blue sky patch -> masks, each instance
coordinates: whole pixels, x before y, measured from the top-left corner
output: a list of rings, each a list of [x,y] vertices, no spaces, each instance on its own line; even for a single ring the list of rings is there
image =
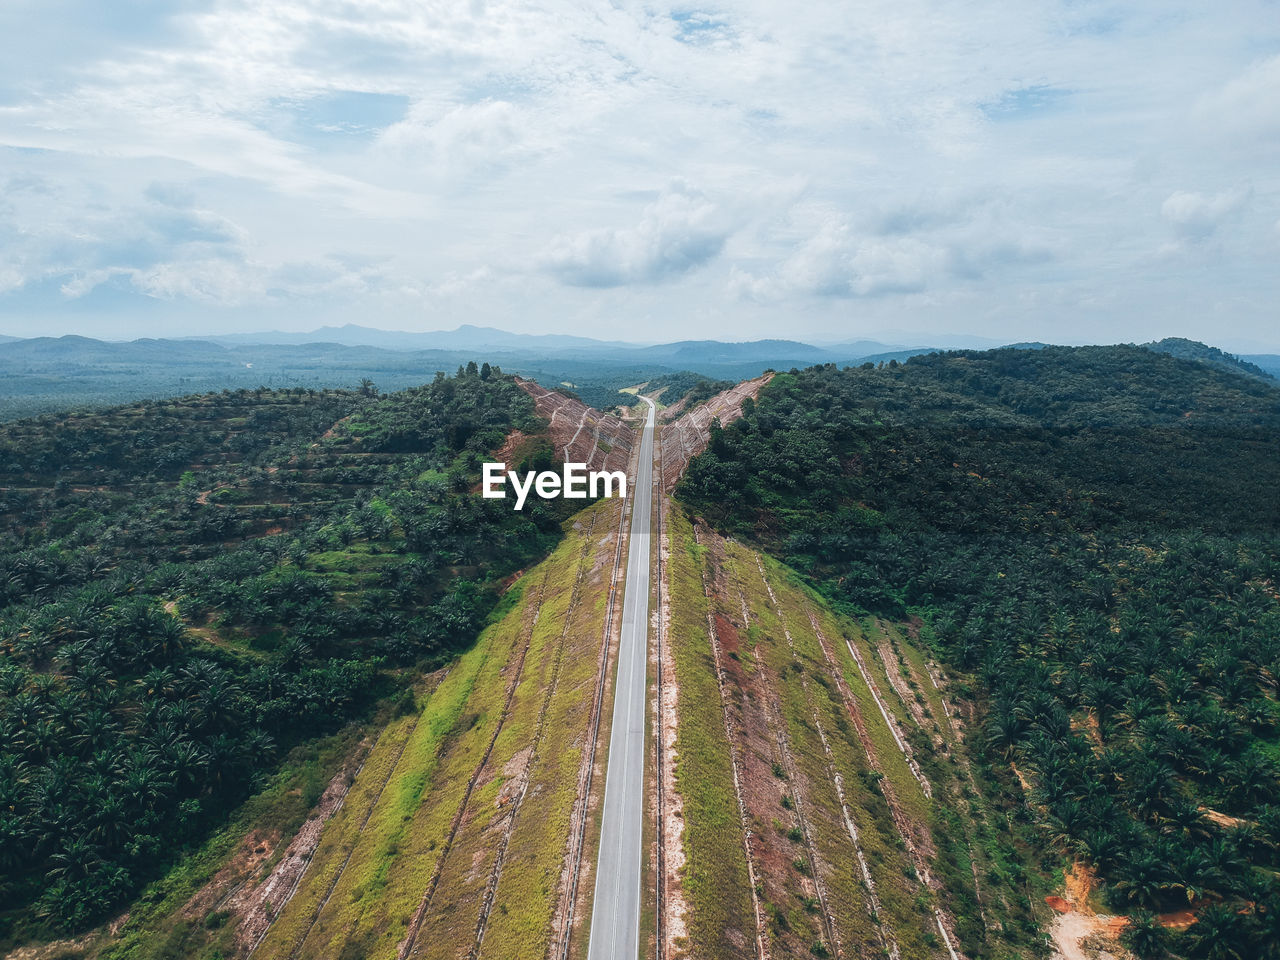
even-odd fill
[[[711,42],[724,37],[729,31],[729,23],[707,12],[694,10],[671,12],[670,17],[677,25],[677,39],[682,42],[693,45]]]
[[[260,125],[276,136],[296,142],[315,144],[340,139],[369,140],[383,129],[403,119],[408,110],[409,100],[408,96],[354,91],[332,91],[301,100],[281,98],[271,101],[265,116],[260,119]]]
[[[989,119],[1000,121],[1015,120],[1048,113],[1062,108],[1074,91],[1043,84],[1005,90],[997,99],[982,104],[980,108]]]

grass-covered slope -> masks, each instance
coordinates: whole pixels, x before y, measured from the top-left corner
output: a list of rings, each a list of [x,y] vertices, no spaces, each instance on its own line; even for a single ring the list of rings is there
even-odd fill
[[[340,727],[424,669],[443,663],[475,639],[509,574],[547,552],[560,538],[560,517],[540,500],[518,514],[507,503],[471,496],[480,460],[515,428],[534,435],[543,428],[528,397],[509,378],[472,368],[400,394],[240,391],[0,425],[0,875],[0,941],[77,928],[109,916],[149,880],[186,856],[273,772],[288,749]]]
[[[815,368],[777,376],[746,416],[714,436],[708,452],[693,461],[678,494],[691,510],[785,558],[847,613],[898,620],[919,614],[954,666],[976,673],[975,694],[983,721],[976,757],[1019,793],[1017,781],[998,771],[1014,765],[1027,782],[1026,810],[1065,861],[1078,858],[1100,872],[1105,903],[1133,917],[1127,936],[1144,957],[1168,948],[1185,955],[1275,955],[1280,907],[1280,745],[1277,679],[1280,675],[1280,392],[1258,380],[1132,347],[941,354],[881,368]],[[1198,922],[1176,936],[1147,918],[1191,907]],[[1011,894],[1008,879],[995,879],[995,889]]]
[[[678,507],[668,516],[670,636],[679,697],[675,786],[682,803],[684,935],[674,955],[691,957],[818,956],[895,956],[917,960],[948,955],[948,945],[967,955],[1010,958],[1040,954],[1031,898],[1037,869],[1014,805],[1005,802],[988,778],[965,761],[961,723],[943,702],[942,677],[914,630],[841,615],[782,564],[692,523]]]
[[[402,950],[414,957],[454,957],[482,947],[484,956],[541,958],[548,954],[556,911],[563,909],[562,865],[570,842],[580,768],[589,761],[589,735],[621,504],[614,501],[599,504],[576,516],[559,548],[514,585],[503,613],[455,663],[417,712],[388,727],[366,760],[341,811],[329,823],[297,892],[274,920],[255,956],[393,958]]]

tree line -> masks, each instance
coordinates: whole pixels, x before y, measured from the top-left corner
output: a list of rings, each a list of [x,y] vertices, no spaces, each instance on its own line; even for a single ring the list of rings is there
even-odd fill
[[[778,375],[738,422],[714,431],[708,451],[693,461],[677,495],[712,521],[783,556],[851,613],[921,619],[952,663],[972,675],[985,737],[976,749],[1016,794],[1022,789],[1008,772],[1015,764],[1032,786],[1026,805],[1060,855],[1095,867],[1111,907],[1132,917],[1127,941],[1139,956],[1265,957],[1280,950],[1280,707],[1280,593],[1280,390],[1258,380],[1133,347],[950,352],[860,369],[821,367]],[[1155,917],[1190,907],[1198,920],[1182,934],[1169,933]]]
[[[446,662],[482,629],[508,575],[549,551],[559,537],[563,505],[541,501],[518,513],[471,495],[480,462],[516,427],[533,435],[545,428],[528,396],[497,368],[472,364],[414,389],[381,396],[371,382],[357,391],[246,390],[0,424],[0,799],[0,938],[22,939],[45,927],[71,931],[101,920],[208,835],[297,746],[359,716],[421,672]]]

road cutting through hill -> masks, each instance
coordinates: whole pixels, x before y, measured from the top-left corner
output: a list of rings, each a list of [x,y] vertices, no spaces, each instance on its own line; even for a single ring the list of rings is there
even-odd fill
[[[642,397],[649,409],[641,440],[637,467],[632,489],[632,516],[614,706],[588,952],[588,960],[631,960],[637,956],[641,891],[641,842],[643,825],[646,670],[648,655],[648,608],[650,588],[650,524],[652,504],[653,437],[656,407],[650,399]]]

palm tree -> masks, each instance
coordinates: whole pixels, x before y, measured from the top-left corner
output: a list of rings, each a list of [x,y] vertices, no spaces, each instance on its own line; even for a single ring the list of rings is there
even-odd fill
[[[51,860],[52,865],[49,871],[50,876],[70,880],[79,880],[88,877],[92,869],[103,861],[98,847],[83,837],[67,838],[59,850],[52,855]]]
[[[1152,910],[1159,910],[1169,885],[1165,864],[1149,850],[1143,848],[1120,867],[1120,877],[1115,883],[1116,890],[1124,896],[1127,902]]]
[[[1167,955],[1166,950],[1167,936],[1157,917],[1148,910],[1135,910],[1129,914],[1129,922],[1122,936],[1122,943],[1140,960],[1157,960]]]
[[[1211,885],[1206,882],[1211,869],[1211,865],[1204,851],[1200,847],[1179,845],[1166,854],[1171,865],[1176,879],[1170,884],[1171,888],[1182,890],[1188,903],[1192,903],[1202,898]]]
[[[1109,823],[1103,821],[1095,828],[1084,830],[1075,846],[1082,856],[1103,871],[1110,871],[1119,863],[1128,850],[1127,846],[1119,835],[1112,830]]]
[[[22,817],[14,813],[9,812],[7,808],[0,808],[0,867],[7,871],[16,871],[30,864],[31,844],[27,827]]]
[[[1280,799],[1280,775],[1271,761],[1258,751],[1249,751],[1240,756],[1234,763],[1228,777],[1228,794],[1239,808],[1244,809],[1259,804],[1275,802]]]
[[[1169,802],[1165,811],[1156,818],[1157,825],[1162,834],[1179,838],[1185,842],[1193,842],[1209,835],[1207,823],[1198,805],[1193,801],[1180,797],[1174,797]]]
[[[1126,704],[1117,716],[1121,725],[1125,727],[1136,727],[1144,718],[1148,717],[1158,709],[1156,701],[1146,696],[1136,696]]]
[[[1204,876],[1206,884],[1220,890],[1229,890],[1238,884],[1246,874],[1249,866],[1248,862],[1240,853],[1234,839],[1225,837],[1216,837],[1200,847],[1205,859]]]
[[[1188,930],[1187,937],[1191,943],[1190,955],[1201,960],[1255,960],[1255,955],[1246,942],[1247,931],[1245,919],[1231,905],[1215,904],[1201,911],[1198,915],[1197,922]]]

